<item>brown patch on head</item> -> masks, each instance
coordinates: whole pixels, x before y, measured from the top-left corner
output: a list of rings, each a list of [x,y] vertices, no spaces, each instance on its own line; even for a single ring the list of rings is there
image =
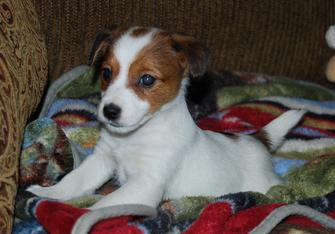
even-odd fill
[[[136,28],[132,31],[131,36],[135,37],[139,37],[144,35],[150,32],[150,28],[146,27],[138,27]]]
[[[271,150],[272,146],[272,144],[270,140],[267,132],[261,129],[261,130],[258,131],[252,135],[252,136],[258,140],[269,150]]]
[[[128,87],[135,91],[136,95],[141,99],[150,103],[150,112],[153,113],[159,109],[163,105],[169,102],[178,94],[183,76],[183,70],[178,61],[177,56],[172,47],[172,39],[163,32],[157,32],[153,37],[152,42],[141,50],[137,56],[134,62],[130,65],[128,81]],[[152,76],[156,79],[155,84],[150,88],[144,88],[139,85],[139,79],[143,74],[148,74]]]
[[[199,42],[191,37],[179,34],[173,34],[163,31],[159,31],[153,34],[152,42],[141,50],[134,61],[131,65],[129,71],[129,87],[134,90],[138,97],[150,103],[150,112],[153,113],[166,103],[170,102],[173,98],[177,96],[181,86],[182,79],[189,76],[198,76],[203,74],[206,70],[209,59],[209,50]],[[157,79],[153,87],[147,89],[139,86],[139,79],[143,74],[148,74]],[[147,29],[138,28],[133,33],[137,30],[136,35],[142,34],[143,35],[147,33]]]

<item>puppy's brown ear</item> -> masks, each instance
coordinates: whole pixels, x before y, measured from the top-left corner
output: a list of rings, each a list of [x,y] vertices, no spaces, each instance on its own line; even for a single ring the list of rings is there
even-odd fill
[[[88,63],[94,70],[94,72],[92,81],[93,85],[98,79],[99,72],[104,59],[107,52],[113,42],[113,40],[112,31],[106,30],[98,33],[94,41],[89,54]]]
[[[209,64],[211,60],[211,54],[209,49],[205,45],[193,38],[193,37],[181,34],[172,34],[173,43],[173,47],[177,53],[181,64],[183,68],[188,69],[191,76],[196,77],[202,76],[206,71]]]
[[[109,31],[105,30],[98,33],[92,45],[91,49],[89,53],[88,61],[88,65],[92,66],[97,58],[97,53],[101,52],[100,50],[102,49],[103,41],[104,43],[107,39],[107,38],[111,37],[111,31]]]

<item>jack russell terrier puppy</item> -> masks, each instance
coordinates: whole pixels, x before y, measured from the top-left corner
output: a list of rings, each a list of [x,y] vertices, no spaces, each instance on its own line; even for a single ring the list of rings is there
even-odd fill
[[[303,115],[303,111],[293,110],[286,112],[252,136],[238,134],[231,136],[199,129],[192,119],[186,104],[185,97],[186,87],[190,79],[195,79],[205,73],[209,60],[210,54],[208,49],[192,37],[175,33],[171,33],[154,28],[133,27],[129,28],[119,28],[98,35],[92,49],[90,61],[95,68],[101,83],[102,98],[98,108],[98,118],[102,125],[99,139],[93,153],[80,166],[69,173],[58,183],[50,187],[30,186],[27,190],[39,196],[61,200],[65,200],[92,193],[115,174],[121,185],[119,189],[106,196],[90,208],[95,209],[120,204],[140,204],[156,207],[162,199],[177,198],[185,196],[216,196],[243,191],[256,191],[264,193],[272,186],[282,182],[272,169],[270,151],[278,147],[289,130],[297,124]]]

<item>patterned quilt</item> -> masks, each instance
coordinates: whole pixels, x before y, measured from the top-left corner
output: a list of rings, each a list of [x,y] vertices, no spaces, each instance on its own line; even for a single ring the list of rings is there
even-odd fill
[[[20,186],[16,209],[16,220],[13,233],[70,233],[77,221],[76,233],[83,233],[89,230],[93,233],[268,233],[288,233],[298,230],[308,233],[334,233],[335,227],[335,153],[335,93],[320,86],[304,82],[291,80],[283,77],[271,77],[261,74],[239,73],[222,73],[220,79],[229,80],[221,87],[214,90],[215,100],[209,104],[214,107],[209,110],[203,107],[207,102],[190,102],[190,109],[193,116],[202,116],[195,120],[200,128],[220,132],[236,132],[249,134],[260,128],[287,110],[296,108],[308,110],[302,122],[288,134],[285,142],[274,154],[272,159],[275,171],[285,179],[285,184],[274,186],[265,194],[250,192],[231,194],[224,194],[220,197],[185,197],[181,199],[162,201],[157,210],[151,210],[143,206],[114,207],[98,212],[89,212],[85,207],[92,205],[103,196],[115,190],[118,186],[114,179],[105,184],[93,195],[81,197],[64,202],[53,201],[35,197],[23,190],[28,186],[36,183],[46,186],[55,184],[67,173],[77,166],[90,155],[99,136],[99,125],[96,120],[96,105],[99,100],[99,91],[98,84],[92,85],[92,72],[88,67],[80,66],[67,73],[51,86],[39,118],[27,125],[22,146],[20,174]],[[193,113],[197,110],[206,110],[206,113]],[[82,224],[77,230],[78,223]]]

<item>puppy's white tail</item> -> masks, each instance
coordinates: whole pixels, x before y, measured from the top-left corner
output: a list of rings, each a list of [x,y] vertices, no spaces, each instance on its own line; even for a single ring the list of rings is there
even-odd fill
[[[267,146],[270,151],[274,151],[275,150],[280,146],[283,141],[285,136],[290,130],[292,128],[299,122],[305,113],[307,111],[301,110],[291,110],[284,113],[277,118],[272,121],[264,127],[259,132],[255,134],[256,139],[257,138]]]

